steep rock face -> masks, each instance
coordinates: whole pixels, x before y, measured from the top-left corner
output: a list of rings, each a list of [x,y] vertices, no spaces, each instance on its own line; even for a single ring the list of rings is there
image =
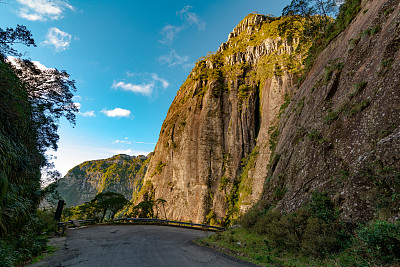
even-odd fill
[[[99,160],[87,161],[73,168],[62,178],[57,181],[57,190],[68,206],[77,206],[93,199],[95,195],[101,192],[111,191],[122,194],[128,199],[136,196],[142,185],[144,175],[147,169],[148,161],[149,158],[145,156],[131,156],[120,154],[104,160]]]
[[[345,31],[322,52],[281,119],[274,158],[271,162],[262,198],[270,202],[277,202],[278,208],[290,212],[309,200],[312,191],[327,192],[341,210],[343,219],[350,221],[368,220],[377,217],[382,218],[399,217],[400,175],[400,75],[400,6],[398,1],[386,0],[363,1],[362,10]],[[254,177],[263,173],[255,171]]]
[[[165,199],[168,218],[198,222],[216,222],[226,220],[240,209],[244,209],[258,199],[262,191],[263,181],[242,176],[242,160],[251,162],[258,151],[257,141],[264,148],[269,137],[268,128],[276,122],[276,118],[285,95],[290,93],[291,79],[295,71],[287,67],[286,63],[290,62],[294,66],[301,55],[293,52],[297,44],[296,40],[290,43],[277,34],[277,26],[283,20],[250,13],[229,36],[228,42],[221,45],[217,52],[200,60],[178,92],[170,108],[163,124],[153,157],[150,162],[145,179],[147,186],[143,188],[148,191],[150,197]],[[262,158],[268,161],[270,152],[267,147],[263,152]],[[266,169],[266,165],[260,162],[257,167]],[[283,62],[281,58],[286,58],[288,62]]]

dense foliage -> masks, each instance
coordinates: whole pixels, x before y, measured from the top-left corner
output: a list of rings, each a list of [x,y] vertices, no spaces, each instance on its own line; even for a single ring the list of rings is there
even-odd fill
[[[11,266],[26,259],[39,252],[45,245],[44,239],[40,235],[43,231],[43,226],[36,214],[38,205],[44,194],[40,187],[41,168],[50,165],[44,153],[48,147],[56,148],[58,122],[61,116],[65,116],[73,123],[75,118],[73,113],[78,111],[72,102],[72,93],[75,89],[74,83],[64,71],[60,72],[54,69],[48,70],[39,69],[35,64],[29,61],[16,59],[17,64],[11,64],[6,55],[21,55],[11,46],[16,43],[21,43],[29,46],[35,44],[29,31],[23,26],[18,25],[16,29],[8,28],[4,30],[0,29],[0,239],[0,266]]]
[[[129,201],[121,194],[113,192],[108,191],[106,192],[102,192],[97,194],[91,201],[75,207],[65,208],[63,211],[63,221],[74,219],[92,219],[98,222],[103,222],[108,214],[108,219],[113,219],[116,213],[124,207]]]
[[[204,245],[213,245],[228,248],[230,252],[243,258],[262,265],[293,266],[395,266],[400,263],[400,223],[389,222],[379,220],[357,225],[341,222],[339,218],[339,213],[331,200],[323,193],[314,192],[311,201],[294,212],[287,214],[280,213],[272,204],[261,201],[250,209],[237,223],[236,227],[223,233],[219,233],[201,241]]]
[[[22,54],[12,47],[12,45],[17,43],[26,45],[27,46],[36,46],[36,45],[31,33],[25,26],[21,25],[17,25],[16,29],[11,28],[7,28],[4,30],[0,28],[0,53],[9,55],[14,56],[21,56]]]
[[[142,201],[136,205],[132,202],[130,202],[121,194],[113,192],[103,192],[96,195],[91,201],[75,207],[65,208],[63,211],[62,220],[65,221],[73,219],[92,219],[97,222],[102,222],[106,219],[113,220],[117,213],[119,217],[140,218],[158,218],[162,217],[166,219],[165,206],[167,200],[161,199],[153,200],[151,199]]]

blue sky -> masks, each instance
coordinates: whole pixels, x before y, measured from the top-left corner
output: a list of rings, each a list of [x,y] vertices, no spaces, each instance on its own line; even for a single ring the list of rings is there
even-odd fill
[[[120,153],[132,155],[147,154],[154,149],[163,120],[180,86],[186,78],[197,59],[211,51],[216,51],[219,45],[227,40],[228,35],[237,24],[248,14],[255,11],[262,14],[280,15],[282,10],[291,1],[256,0],[244,1],[240,0],[200,1],[190,0],[162,1],[40,0],[3,0],[0,6],[0,28],[14,27],[18,24],[25,25],[32,33],[37,44],[36,48],[16,47],[19,51],[27,51],[25,58],[30,58],[49,68],[54,68],[67,71],[76,82],[77,89],[75,102],[79,103],[80,111],[74,128],[65,120],[61,121],[59,130],[60,140],[55,162],[56,168],[64,175],[71,168],[83,161],[104,158]]]

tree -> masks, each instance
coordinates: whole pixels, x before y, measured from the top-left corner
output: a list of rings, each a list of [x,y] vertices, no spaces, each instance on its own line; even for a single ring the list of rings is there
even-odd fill
[[[154,216],[154,211],[153,209],[154,205],[154,201],[150,200],[148,201],[143,201],[134,207],[134,214],[140,218],[153,218]]]
[[[323,34],[328,26],[333,20],[333,18],[337,15],[338,9],[338,4],[336,0],[292,0],[291,4],[285,7],[282,12],[282,16],[288,17],[289,19],[279,27],[281,32],[285,32],[289,29],[293,28],[293,23],[301,23],[304,29],[304,37],[310,39],[314,42],[317,38]]]
[[[44,153],[49,148],[56,150],[59,137],[57,133],[59,119],[64,116],[71,124],[75,124],[76,115],[74,114],[79,111],[72,99],[76,89],[74,80],[70,80],[69,74],[65,70],[60,71],[52,68],[39,68],[37,64],[25,59],[13,58],[12,65],[15,73],[21,80],[28,94],[32,109],[32,118],[33,128],[35,128],[37,133],[37,146],[40,152]]]
[[[74,81],[69,79],[67,72],[48,69],[40,69],[33,63],[26,60],[20,62],[19,66],[13,65],[7,60],[6,56],[22,56],[12,46],[16,44],[35,46],[31,33],[23,26],[17,25],[16,29],[8,28],[6,30],[0,29],[0,240],[0,266],[18,266],[27,261],[29,257],[42,250],[42,237],[37,237],[43,232],[42,225],[39,220],[36,211],[40,201],[44,194],[40,187],[41,173],[41,168],[49,164],[45,154],[46,149],[50,147],[57,148],[58,135],[57,134],[58,122],[61,116],[66,116],[68,120],[74,123],[77,109],[72,100],[72,93],[75,89]]]
[[[17,25],[16,29],[11,28],[7,28],[4,30],[0,28],[0,53],[5,55],[18,56],[22,56],[22,54],[20,53],[15,49],[11,47],[12,45],[17,44],[22,44],[28,46],[36,46],[36,45],[31,33],[25,26],[21,25]]]
[[[121,194],[113,192],[106,192],[98,193],[95,197],[91,202],[92,203],[96,203],[101,210],[103,215],[100,221],[102,222],[104,219],[108,210],[109,211],[111,212],[110,217],[112,219],[114,218],[115,214],[125,206],[128,202],[128,200]]]

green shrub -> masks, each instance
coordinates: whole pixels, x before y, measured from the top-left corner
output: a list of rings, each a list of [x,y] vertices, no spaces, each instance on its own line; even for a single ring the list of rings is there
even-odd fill
[[[333,203],[330,199],[325,193],[313,192],[311,201],[308,205],[308,206],[312,213],[314,217],[315,217],[327,223],[335,221],[338,217],[339,214],[336,211]]]
[[[388,59],[390,60],[385,60],[381,62],[381,66],[385,68],[387,68],[391,67],[392,63],[393,63],[393,59]]]
[[[324,67],[324,80],[323,78],[324,83],[328,83],[331,79],[334,71],[340,71],[343,69],[344,65],[344,63],[339,60],[341,59],[336,59],[334,60],[329,62],[327,66]]]
[[[339,222],[338,215],[333,203],[326,194],[314,192],[310,202],[302,207],[291,213],[282,215],[279,211],[271,209],[261,209],[255,206],[241,218],[241,225],[247,229],[250,229],[258,234],[266,236],[268,244],[277,249],[283,249],[287,251],[300,251],[304,254],[316,257],[322,257],[339,250],[349,245],[350,235],[344,231],[343,225]]]
[[[291,100],[291,96],[287,94],[285,94],[284,98],[284,102],[281,106],[279,111],[278,118],[280,118],[285,111],[286,109],[289,105]]]
[[[370,105],[370,101],[366,100],[363,101],[359,103],[354,104],[351,108],[349,112],[350,116],[356,115],[358,113],[366,108]]]
[[[56,221],[54,220],[55,210],[49,210],[43,209],[45,210],[39,210],[37,211],[37,215],[39,220],[42,231],[46,232],[50,234],[55,232],[56,228]]]
[[[268,130],[268,134],[270,134],[269,145],[269,147],[272,155],[275,150],[278,141],[279,133],[279,128],[275,126],[270,126]]]
[[[348,50],[351,51],[355,48],[358,43],[359,43],[361,36],[359,35],[358,37],[354,39],[350,39],[349,42],[349,46]]]
[[[327,255],[333,251],[337,251],[339,248],[339,244],[337,236],[337,230],[334,225],[325,222],[319,219],[314,217],[309,217],[306,223],[304,231],[302,236],[301,245],[301,249],[304,254],[311,255],[317,257],[323,256]]]
[[[371,34],[374,35],[380,32],[382,28],[380,25],[376,25],[375,27],[371,29]]]
[[[243,110],[242,109],[243,102],[248,98],[252,89],[253,88],[245,84],[243,84],[239,86],[237,95],[238,97],[239,107],[239,111]]]
[[[346,0],[340,7],[339,13],[335,21],[329,25],[320,39],[316,41],[310,49],[309,49],[307,58],[304,63],[306,67],[306,70],[310,70],[313,65],[314,61],[322,50],[329,45],[330,42],[334,39],[349,25],[359,12],[361,9],[361,0]]]
[[[400,260],[400,223],[391,223],[384,221],[379,220],[368,223],[366,226],[360,228],[356,233],[356,240],[357,240],[362,252],[372,258],[378,259],[384,262],[392,262],[396,260]]]
[[[245,213],[241,216],[238,222],[241,226],[247,229],[252,229],[255,224],[259,221],[260,217],[261,217],[268,212],[271,207],[271,205],[269,204],[265,204],[264,205],[262,201],[253,206]]]
[[[222,191],[225,189],[229,182],[229,180],[226,176],[222,176],[220,182],[220,184],[218,188],[221,192]]]
[[[372,31],[372,29],[370,28],[369,28],[365,29],[365,30],[361,32],[361,37],[367,37],[371,35]]]
[[[333,111],[330,109],[329,108],[328,113],[324,119],[324,122],[329,124],[338,119],[339,117],[339,111]]]
[[[39,234],[43,231],[41,223],[34,214],[29,221],[22,227],[18,233],[13,234],[9,234],[6,239],[0,239],[0,266],[8,267],[19,266],[24,262],[32,258],[40,253],[45,250],[47,241],[47,237]]]
[[[351,99],[356,96],[363,91],[366,87],[368,83],[369,82],[362,81],[353,85],[353,91],[349,96],[350,100]]]
[[[396,8],[388,8],[390,9],[386,9],[384,12],[385,17],[386,16],[393,12],[395,9]]]
[[[155,169],[155,172],[160,175],[161,174],[163,169],[166,165],[166,163],[164,163],[161,161],[159,161]]]
[[[322,135],[318,130],[314,129],[312,130],[307,133],[307,137],[311,140],[315,142],[319,142],[319,141],[324,138],[323,137]]]

